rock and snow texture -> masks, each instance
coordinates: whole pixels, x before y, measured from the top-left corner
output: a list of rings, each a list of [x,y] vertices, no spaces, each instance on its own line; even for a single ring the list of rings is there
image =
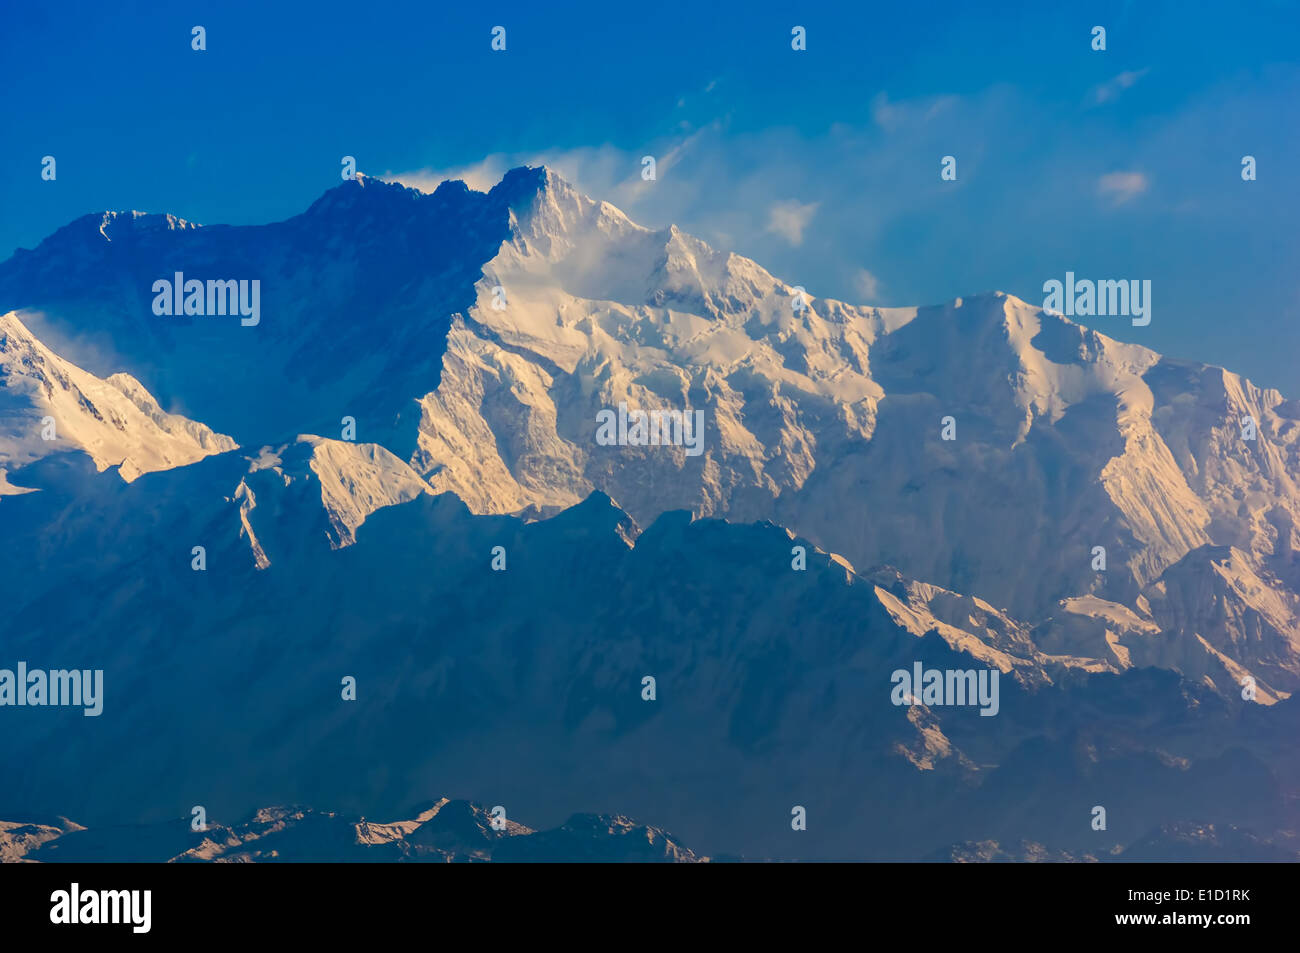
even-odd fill
[[[126,704],[110,729],[143,762],[165,761],[192,735],[217,746],[168,761],[178,790],[220,784],[229,764],[231,803],[361,804],[457,784],[547,803],[552,824],[587,790],[592,810],[625,810],[737,850],[772,818],[753,793],[797,782],[839,794],[862,844],[931,835],[1012,844],[1022,836],[1024,791],[1075,851],[1080,818],[1051,816],[1068,784],[1164,804],[1193,789],[1218,823],[1296,803],[1295,691],[1300,685],[1300,404],[1219,368],[1168,359],[997,292],[921,308],[877,309],[812,296],[798,309],[793,285],[675,229],[647,230],[544,170],[518,169],[486,194],[449,182],[430,195],[368,178],[342,184],[292,220],[261,227],[197,227],[166,216],[91,215],[0,266],[0,348],[0,590],[16,646],[103,661]],[[1005,693],[998,718],[889,702],[889,672],[923,658],[936,665],[996,669]],[[181,271],[195,278],[260,277],[262,323],[152,315],[147,279]],[[107,793],[82,793],[58,771],[17,778],[18,794],[102,826],[59,800],[83,796],[87,811],[161,810],[138,767],[92,751]],[[703,411],[700,447],[599,445],[598,413]],[[65,736],[30,714],[23,730],[0,738],[0,756],[46,751]],[[589,827],[673,855],[663,837],[609,817],[563,834],[580,840]],[[346,715],[331,707],[340,673],[358,671],[367,702]],[[214,683],[232,686],[235,711],[185,708]],[[1259,804],[1219,795],[1217,778],[1244,770]],[[365,845],[410,841],[416,826],[367,824]],[[270,857],[278,846],[202,846],[206,859]],[[648,670],[672,704],[648,705],[637,693]],[[107,599],[70,600],[73,578]],[[206,546],[207,574],[190,570],[194,544]],[[498,544],[509,550],[508,573],[488,568]],[[794,546],[806,545],[807,571],[791,569]],[[54,418],[58,442],[40,440],[44,416]],[[171,713],[170,734],[150,736],[161,712]],[[812,852],[837,857],[838,831]],[[173,674],[154,683],[146,656]],[[358,441],[334,439],[350,417]]]
[[[831,322],[790,310],[794,291],[745,258],[719,253],[674,228],[656,232],[637,226],[609,204],[586,199],[549,171],[518,170],[506,179],[535,179],[532,198],[511,212],[511,237],[485,267],[474,306],[452,326],[439,389],[423,398],[419,448],[411,463],[439,489],[454,491],[479,512],[549,512],[582,499],[595,487],[607,493],[642,523],[668,509],[687,508],[701,515],[770,516],[774,497],[801,487],[812,470],[819,438],[828,454],[852,438],[869,439],[882,389],[870,379],[866,363],[867,346],[884,328],[904,322],[914,311],[877,311],[833,303]],[[604,447],[595,445],[596,413],[624,403],[632,410],[706,410],[707,455],[691,457],[682,446]],[[505,307],[500,307],[496,287],[504,289]]]
[[[248,470],[240,474],[232,495],[225,497],[225,502],[238,505],[239,539],[246,545],[256,569],[269,569],[280,549],[317,545],[322,549],[338,549],[355,543],[357,530],[376,510],[404,503],[431,491],[428,485],[397,457],[379,445],[300,435],[291,443],[262,447],[253,455],[243,456]]]
[[[68,833],[85,829],[61,818],[57,824],[48,824],[36,822],[12,822],[0,820],[0,863],[30,862],[29,854],[38,850],[44,845]]]
[[[143,828],[88,829],[63,819],[56,825],[0,821],[0,862],[95,862],[107,860],[165,863],[370,862],[644,862],[689,863],[705,861],[666,832],[618,815],[575,814],[556,829],[536,831],[508,819],[493,826],[494,816],[481,805],[441,798],[408,820],[378,823],[354,816],[297,807],[266,807],[238,824],[210,824],[205,831],[192,831],[189,818]]]
[[[674,508],[742,521],[773,519],[861,566],[895,564],[911,576],[981,596],[1031,622],[1053,615],[1058,601],[1090,594],[1136,608],[1139,598],[1160,602],[1162,623],[1173,620],[1184,600],[1205,603],[1182,641],[1199,654],[1198,633],[1214,645],[1225,638],[1196,630],[1244,621],[1267,635],[1228,637],[1227,657],[1270,667],[1275,685],[1263,698],[1300,686],[1300,622],[1295,613],[1300,405],[1218,368],[1167,359],[997,292],[930,308],[875,309],[819,298],[796,310],[793,289],[745,258],[716,251],[674,228],[655,231],[639,227],[610,205],[583,197],[548,170],[515,170],[500,187],[523,195],[511,208],[510,237],[484,268],[474,305],[451,324],[439,387],[422,398],[418,447],[410,463],[436,490],[454,492],[475,512],[544,515],[574,504],[595,489],[608,494],[642,526]],[[597,445],[597,414],[624,404],[633,410],[705,411],[704,453],[691,457],[681,447]],[[1216,594],[1222,574],[1192,554],[1221,545],[1234,547],[1252,583]],[[1179,592],[1170,598],[1164,574],[1190,558]],[[1223,599],[1267,604],[1263,611],[1209,608]],[[1124,667],[1133,657],[1108,648],[1088,657]],[[1092,568],[1096,546],[1108,551],[1105,572]],[[941,421],[952,416],[957,439],[941,439]]]
[[[381,508],[406,502],[429,490],[428,485],[397,457],[380,445],[328,439],[312,435],[300,435],[291,454],[284,445],[273,451],[268,447],[262,449],[258,458],[250,460],[250,474],[268,468],[282,477],[288,486],[294,479],[310,480],[313,475],[319,486],[319,497],[330,524],[329,539],[332,547],[337,548],[355,543],[355,532],[372,513]],[[285,467],[285,458],[300,464],[296,469]]]
[[[90,352],[96,364],[118,368],[102,380],[55,355],[11,313],[0,319],[0,493],[22,492],[12,472],[59,449],[79,448],[128,479],[234,448],[234,441],[184,417],[163,413],[143,385],[120,367],[138,368],[201,417],[237,422],[246,446],[293,447],[276,479],[313,487],[325,525],[295,508],[296,524],[336,548],[352,544],[369,514],[430,491],[455,493],[474,513],[548,517],[603,491],[642,528],[672,509],[743,522],[773,520],[859,567],[895,566],[904,576],[995,607],[1061,664],[1107,669],[1167,663],[1228,691],[1234,679],[1256,676],[1268,703],[1300,686],[1300,621],[1297,617],[1300,404],[1218,368],[1167,359],[997,292],[927,308],[872,309],[812,296],[796,308],[796,290],[746,258],[716,250],[677,229],[647,230],[609,204],[583,196],[548,169],[515,169],[486,195],[448,182],[430,195],[365,177],[332,190],[300,217],[261,229],[202,228],[169,216],[112,213],[79,221],[0,267],[0,294],[35,305],[53,262],[76,262],[64,282],[117,338]],[[134,298],[115,300],[119,269],[204,274],[211,261],[255,260],[267,284],[265,325],[159,324]],[[704,413],[698,456],[685,446],[598,445],[597,414],[618,409]],[[256,566],[274,562],[264,483],[256,465],[227,489]],[[951,641],[1011,658],[987,628],[917,611],[915,594],[899,601],[907,627],[936,623]],[[331,424],[356,409],[363,443],[292,435],[284,426]],[[38,319],[73,350],[95,335],[60,312],[74,306],[55,301]],[[284,377],[287,400],[263,398],[252,385]],[[214,391],[206,360],[218,360],[233,386]],[[54,418],[58,441],[41,440],[43,417]],[[1106,549],[1106,570],[1093,569],[1095,547]],[[945,418],[952,417],[955,440],[942,439]]]
[[[0,475],[55,453],[78,449],[90,456],[99,471],[115,465],[121,478],[130,483],[142,474],[189,464],[205,457],[235,449],[234,440],[184,416],[164,412],[155,399],[128,373],[116,373],[103,380],[60,358],[32,335],[14,313],[0,315]]]

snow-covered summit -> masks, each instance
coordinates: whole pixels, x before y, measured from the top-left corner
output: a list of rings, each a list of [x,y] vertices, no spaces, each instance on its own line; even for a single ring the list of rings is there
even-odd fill
[[[347,545],[369,515],[431,489],[460,497],[473,513],[534,518],[572,507],[599,490],[641,526],[679,510],[742,522],[773,520],[858,567],[896,565],[908,577],[986,602],[1033,628],[1092,598],[1125,608],[1139,624],[1105,611],[1116,649],[1073,609],[1052,635],[1061,653],[1121,667],[1139,657],[1191,666],[1192,654],[1134,649],[1148,623],[1185,632],[1238,664],[1259,666],[1279,694],[1300,684],[1300,626],[1287,609],[1300,584],[1300,409],[1222,368],[1164,358],[999,291],[925,307],[874,308],[799,290],[797,276],[780,276],[670,225],[660,230],[636,223],[545,167],[512,169],[487,193],[447,181],[430,193],[363,175],[329,189],[309,210],[283,222],[257,227],[193,226],[163,216],[110,221],[93,249],[45,245],[0,264],[0,300],[39,321],[39,339],[53,352],[106,382],[128,372],[140,388],[249,446],[280,446],[300,433],[335,440],[345,416],[356,421],[356,448],[316,446],[312,465],[334,473],[333,489],[322,493],[334,545]],[[263,289],[263,320],[254,331],[235,322],[160,320],[149,311],[146,279],[183,270],[187,276],[258,277]],[[641,445],[597,440],[599,416],[621,410],[704,415],[698,453],[679,443]],[[1258,638],[1205,631],[1216,617],[1258,630]],[[1221,561],[1201,555],[1232,546],[1232,586]],[[1218,617],[1206,607],[1216,598],[1232,604]]]
[[[118,373],[102,380],[56,355],[32,335],[15,314],[0,315],[0,473],[17,469],[50,455],[77,449],[89,455],[99,471],[115,465],[121,478],[129,483],[144,473],[180,466],[236,448],[234,440],[182,415],[165,412],[143,386],[129,374]]]

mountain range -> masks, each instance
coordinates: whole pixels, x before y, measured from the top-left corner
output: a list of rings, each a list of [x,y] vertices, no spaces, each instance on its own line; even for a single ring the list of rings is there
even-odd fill
[[[486,193],[449,181],[430,194],[361,175],[332,189],[300,216],[268,226],[199,226],[170,215],[112,212],[82,217],[0,267],[0,664],[104,670],[104,712],[0,707],[1,819],[63,815],[93,830],[167,824],[201,804],[215,817],[255,817],[270,804],[301,804],[296,830],[354,829],[361,815],[411,816],[430,790],[505,807],[532,827],[562,830],[575,809],[607,828],[642,830],[665,856],[690,843],[721,856],[772,859],[1130,859],[1197,843],[1216,859],[1296,858],[1300,787],[1299,403],[1218,367],[1165,357],[997,291],[920,308],[873,308],[822,298],[676,229],[648,230],[544,168],[519,168]],[[153,283],[176,276],[261,282],[261,321],[216,314],[155,315]],[[923,667],[1000,673],[999,711],[891,701],[891,673]],[[704,413],[702,449],[598,441],[599,414],[616,409]],[[552,859],[604,856],[559,835],[527,834]]]

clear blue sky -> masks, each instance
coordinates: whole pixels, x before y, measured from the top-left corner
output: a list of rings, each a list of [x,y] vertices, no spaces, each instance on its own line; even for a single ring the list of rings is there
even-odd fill
[[[1082,277],[1152,279],[1154,320],[1144,329],[1117,319],[1094,319],[1101,330],[1172,354],[1220,363],[1300,397],[1300,194],[1295,176],[1300,169],[1300,14],[1295,3],[1140,3],[852,4],[847,3],[307,4],[225,1],[217,3],[9,3],[0,33],[5,89],[0,128],[0,258],[36,242],[77,215],[108,208],[165,211],[202,223],[258,223],[291,217],[339,180],[340,156],[355,155],[362,171],[419,183],[462,168],[487,177],[515,162],[548,160],[591,195],[612,201],[649,226],[675,224],[749,257],[814,294],[885,305],[923,304],[995,288],[1041,303],[1043,282],[1072,270]],[[641,155],[661,160],[653,189],[638,185]],[[1248,153],[1258,160],[1258,181],[1242,182],[1239,162]],[[958,181],[939,180],[942,155],[958,158]],[[790,50],[790,29],[807,27],[807,52]],[[494,25],[507,27],[506,53],[489,49]],[[40,159],[56,156],[58,180],[41,181]],[[1090,49],[1092,26],[1107,27],[1107,51]],[[207,30],[207,51],[190,50],[193,25]]]

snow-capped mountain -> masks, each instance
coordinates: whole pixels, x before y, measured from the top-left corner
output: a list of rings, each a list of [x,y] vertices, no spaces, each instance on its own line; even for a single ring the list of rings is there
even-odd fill
[[[209,800],[231,817],[277,802],[399,813],[425,790],[490,791],[556,825],[575,808],[625,812],[730,853],[767,857],[923,857],[961,843],[1038,841],[1069,852],[1117,849],[1165,823],[1260,824],[1267,836],[1294,820],[1296,688],[1300,681],[1300,565],[1295,558],[1300,405],[1219,368],[1168,359],[997,292],[924,308],[876,309],[819,298],[675,229],[647,230],[544,169],[515,169],[487,194],[446,182],[431,195],[361,176],[330,191],[298,218],[262,227],[196,226],[171,216],[113,213],[84,217],[1,265],[0,470],[25,493],[0,499],[1,646],[16,658],[104,669],[112,700],[101,719],[1,708],[0,758],[46,766],[20,776],[0,799],[0,818],[55,812],[98,826],[124,816],[152,823]],[[1001,674],[1000,713],[890,702],[890,673],[915,662]],[[153,313],[152,282],[173,277],[261,281],[261,319]],[[598,438],[602,413],[703,412],[699,444],[627,445]],[[1087,813],[1097,803],[1121,805],[1100,848]],[[788,824],[794,804],[825,820],[797,833]],[[101,782],[87,791],[72,766],[92,765]],[[49,415],[63,443],[41,440],[39,422]],[[340,699],[342,677],[357,678],[358,701]],[[1224,774],[1253,779],[1248,798]]]
[[[51,454],[79,450],[90,456],[99,471],[115,465],[121,478],[129,482],[144,473],[186,465],[204,457],[237,448],[233,440],[181,415],[166,413],[134,377],[120,372],[101,380],[54,354],[30,333],[14,313],[0,314],[0,494],[6,492],[5,474]]]
[[[1296,687],[1300,620],[1284,579],[1294,580],[1300,446],[1300,405],[1220,369],[1168,360],[1004,295],[985,295],[936,308],[868,309],[816,298],[796,312],[793,289],[743,257],[720,253],[672,228],[658,233],[635,226],[613,207],[584,198],[548,172],[533,197],[511,212],[511,238],[485,267],[476,304],[451,328],[439,388],[423,399],[419,447],[411,462],[437,489],[455,492],[476,512],[544,512],[575,503],[595,488],[609,494],[642,525],[672,508],[741,520],[774,519],[859,565],[892,564],[921,579],[972,592],[1037,621],[1058,600],[1094,593],[1146,612],[1137,600],[1167,602],[1164,571],[1205,547],[1235,547],[1258,574],[1250,591],[1269,604],[1265,654],[1290,655],[1273,677],[1284,692]],[[597,446],[596,413],[622,403],[634,408],[705,409],[705,452],[692,458],[678,448]],[[1207,559],[1194,557],[1182,571],[1213,587]],[[1094,546],[1107,549],[1106,572],[1092,568]],[[955,440],[940,439],[947,416],[953,417]],[[492,292],[506,288],[508,306],[494,307]],[[1255,434],[1243,440],[1243,418],[1250,418]]]

